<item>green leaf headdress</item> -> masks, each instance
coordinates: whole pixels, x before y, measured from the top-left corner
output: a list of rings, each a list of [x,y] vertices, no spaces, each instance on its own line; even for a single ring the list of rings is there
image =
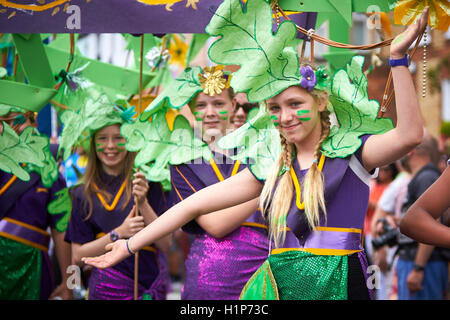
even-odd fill
[[[82,89],[79,93],[83,98],[81,99],[83,102],[78,110],[66,110],[61,115],[61,120],[64,125],[60,138],[60,142],[59,153],[63,151],[63,159],[67,160],[71,152],[73,147],[81,144],[92,137],[96,131],[104,127],[114,124],[121,124],[133,121],[134,107],[130,107],[122,105],[115,104],[109,100],[105,93],[103,93],[99,87],[94,88],[90,87],[87,95]]]
[[[368,99],[367,88],[367,79],[362,71],[364,57],[354,57],[345,70],[339,70],[333,77],[329,76],[323,66],[314,71],[310,66],[299,66],[297,53],[292,47],[286,46],[296,37],[296,27],[291,21],[283,21],[275,32],[272,31],[272,11],[269,3],[264,0],[248,0],[244,6],[240,0],[225,0],[219,7],[205,30],[211,36],[220,37],[211,46],[208,53],[211,60],[221,64],[236,64],[241,66],[230,81],[234,91],[247,93],[249,101],[261,102],[274,96],[291,86],[298,85],[308,90],[326,90],[339,124],[332,128],[328,137],[322,145],[323,152],[329,157],[346,157],[356,151],[361,144],[360,136],[364,134],[378,134],[389,130],[393,127],[391,119],[377,118],[379,106],[377,101]],[[251,148],[255,163],[251,167],[262,179],[267,171],[272,159],[276,159],[281,148],[272,149],[265,147],[273,144],[279,134],[273,125],[269,124],[270,120],[264,103],[260,103],[260,111],[250,119],[248,123],[218,142],[221,148],[236,148],[251,144],[243,142],[250,140],[257,141]],[[249,156],[248,150],[237,155],[244,163]]]
[[[200,92],[211,95],[218,94],[224,89],[229,87],[231,76],[225,73],[222,65],[209,68],[194,67],[187,68],[164,89],[162,93],[155,98],[135,123],[122,125],[121,132],[127,140],[126,150],[138,152],[135,161],[135,166],[146,172],[147,178],[153,181],[160,181],[166,189],[170,188],[170,178],[169,163],[174,165],[188,162],[195,159],[202,158],[207,162],[214,156],[206,143],[196,137],[188,120],[183,115],[177,115],[173,123],[173,130],[169,129],[166,117],[166,113],[171,109],[179,109],[187,104]]]

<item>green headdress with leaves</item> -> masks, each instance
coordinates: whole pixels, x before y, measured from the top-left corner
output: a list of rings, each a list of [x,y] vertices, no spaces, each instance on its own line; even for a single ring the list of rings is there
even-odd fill
[[[166,117],[166,113],[171,109],[179,109],[187,104],[200,92],[212,95],[229,86],[230,76],[224,73],[220,67],[202,69],[201,67],[195,66],[187,68],[165,88],[161,94],[157,96],[145,110],[136,122],[132,124],[126,124],[121,127],[121,134],[127,139],[126,150],[138,152],[135,161],[135,166],[141,168],[150,180],[160,181],[166,190],[170,189],[170,177],[169,164],[175,165],[185,163],[195,159],[202,158],[208,162],[213,156],[207,144],[195,136],[189,121],[183,115],[177,115],[173,123],[173,130],[169,129]]]
[[[231,79],[231,86],[238,92],[246,92],[249,101],[261,102],[274,96],[291,86],[298,85],[308,90],[326,90],[329,94],[329,100],[339,124],[332,127],[329,135],[322,145],[322,152],[329,157],[347,157],[356,151],[361,144],[360,136],[364,134],[377,134],[385,132],[393,128],[392,120],[385,118],[377,118],[379,103],[374,100],[369,100],[367,92],[367,79],[363,72],[364,57],[354,56],[345,69],[339,70],[331,78],[323,66],[314,71],[310,66],[299,66],[296,50],[286,45],[296,37],[296,27],[291,21],[283,21],[274,33],[272,29],[272,11],[269,3],[264,0],[248,0],[244,6],[240,0],[225,0],[217,10],[206,29],[210,36],[220,37],[211,46],[208,53],[211,60],[221,64],[236,64],[241,66]],[[276,146],[279,139],[279,133],[272,124],[264,103],[260,103],[260,109],[250,114],[248,122],[237,130],[221,139],[218,144],[223,149],[241,147],[235,158],[247,163],[253,158],[252,171],[259,177],[264,179],[273,161],[278,158],[281,148]]]

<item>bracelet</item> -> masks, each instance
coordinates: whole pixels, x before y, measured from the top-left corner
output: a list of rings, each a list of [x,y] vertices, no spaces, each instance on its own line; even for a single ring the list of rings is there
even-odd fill
[[[126,242],[126,247],[130,255],[133,255],[134,253],[129,247],[129,239],[127,239]]]
[[[389,64],[391,67],[400,66],[404,66],[408,67],[409,65],[410,59],[408,54],[406,54],[403,58],[397,59],[393,59],[389,58]]]

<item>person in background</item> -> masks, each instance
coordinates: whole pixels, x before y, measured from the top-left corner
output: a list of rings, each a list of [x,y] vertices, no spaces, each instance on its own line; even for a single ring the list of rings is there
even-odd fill
[[[446,294],[446,288],[448,277],[448,263],[445,258],[441,255],[440,248],[430,245],[419,243],[405,235],[401,234],[398,240],[399,244],[399,258],[397,264],[398,286],[398,296],[399,300],[435,300],[444,299]],[[433,164],[434,155],[436,154],[437,144],[434,137],[427,135],[422,143],[409,153],[407,157],[408,165],[411,171],[412,178],[408,185],[408,189],[405,201],[402,207],[402,216],[439,177],[441,173],[437,167]]]
[[[240,127],[246,122],[249,111],[259,105],[256,103],[252,103],[248,102],[246,93],[239,92],[235,94],[232,101],[234,106],[234,112],[231,118],[231,126],[234,130]]]
[[[72,258],[74,263],[82,266],[81,257],[105,252],[105,245],[121,239],[127,239],[156,219],[158,215],[166,210],[165,197],[160,183],[149,183],[142,172],[133,173],[134,160],[135,154],[125,149],[125,140],[119,131],[123,120],[118,112],[111,107],[111,112],[108,116],[102,115],[109,122],[100,124],[100,120],[94,123],[95,128],[91,128],[91,141],[87,167],[81,183],[71,188],[70,192],[72,197],[72,211],[65,240],[72,244]],[[116,266],[105,270],[93,268],[88,281],[88,300],[117,300],[134,299],[134,280],[135,261],[134,257],[124,261]],[[160,292],[153,285],[159,274],[158,255],[158,250],[167,251],[171,241],[171,234],[146,247],[139,253],[138,276],[138,297],[144,299],[156,299]],[[138,207],[140,215],[135,215]]]
[[[30,181],[23,181],[9,173],[0,170],[0,273],[2,277],[0,284],[0,300],[46,300],[58,297],[62,299],[72,299],[72,292],[66,285],[68,275],[66,271],[71,262],[71,254],[70,245],[64,242],[65,231],[57,228],[57,224],[63,215],[59,214],[51,215],[46,208],[56,197],[56,193],[66,187],[65,179],[59,173],[57,179],[49,186],[44,186],[41,175],[36,172],[30,172]],[[29,126],[36,128],[34,113],[18,108],[0,105],[0,133],[4,130],[4,125],[9,125],[19,134]],[[62,276],[61,284],[54,289],[54,275],[48,251],[51,239],[58,262],[59,272]],[[50,233],[46,232],[49,227]]]

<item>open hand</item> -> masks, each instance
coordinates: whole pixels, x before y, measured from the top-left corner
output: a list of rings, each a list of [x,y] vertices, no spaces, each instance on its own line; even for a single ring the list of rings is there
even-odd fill
[[[395,37],[391,44],[390,51],[390,57],[393,59],[399,59],[404,57],[407,51],[413,42],[425,29],[427,25],[427,21],[429,12],[429,6],[422,12],[421,18],[417,19],[415,23],[409,26],[406,30]]]
[[[108,252],[100,256],[94,257],[84,257],[81,259],[85,264],[90,265],[97,268],[103,269],[108,268],[114,266],[129,256],[131,256],[127,249],[126,244],[126,240],[122,239],[117,241],[113,243],[108,244],[105,248]]]

